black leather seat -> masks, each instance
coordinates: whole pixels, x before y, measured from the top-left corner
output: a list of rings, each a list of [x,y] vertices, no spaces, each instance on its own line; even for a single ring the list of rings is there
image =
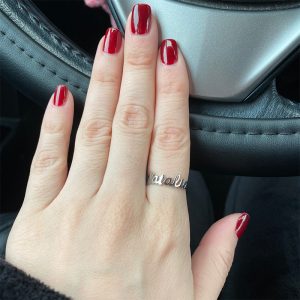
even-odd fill
[[[0,214],[0,257],[4,257],[5,251],[6,242],[10,231],[14,221],[16,217],[16,213],[2,213],[4,214]]]

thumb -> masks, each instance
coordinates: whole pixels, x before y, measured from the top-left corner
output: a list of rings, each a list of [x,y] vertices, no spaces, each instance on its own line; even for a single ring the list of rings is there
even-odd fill
[[[239,238],[240,238],[246,229],[250,219],[249,215],[246,212],[241,214],[233,214],[226,217],[213,224],[204,236],[192,257],[192,268],[194,280],[195,299],[207,300],[212,300],[217,299],[223,287],[233,261],[235,249]]]

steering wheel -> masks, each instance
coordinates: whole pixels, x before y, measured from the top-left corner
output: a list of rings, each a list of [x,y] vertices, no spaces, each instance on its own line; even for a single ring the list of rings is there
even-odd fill
[[[183,50],[191,73],[190,117],[192,146],[191,151],[191,168],[196,169],[207,169],[227,174],[257,176],[291,176],[300,174],[300,103],[288,99],[278,94],[275,78],[278,72],[295,54],[299,53],[300,39],[300,1],[242,0],[231,1],[223,0],[214,1],[194,0],[148,0],[161,24],[161,37],[175,36]],[[92,59],[62,33],[28,0],[0,0],[0,55],[1,75],[11,82],[18,90],[43,107],[46,106],[49,96],[57,85],[62,83],[67,84],[75,97],[77,109],[82,109],[87,91],[92,65]],[[109,0],[109,6],[121,31],[132,5],[138,1],[130,0]]]

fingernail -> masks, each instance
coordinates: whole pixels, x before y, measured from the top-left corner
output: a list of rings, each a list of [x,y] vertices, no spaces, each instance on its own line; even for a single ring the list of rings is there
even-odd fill
[[[178,48],[177,43],[175,40],[171,39],[167,39],[163,41],[160,48],[160,52],[161,60],[163,63],[167,65],[171,65],[177,62],[178,58]]]
[[[151,8],[149,5],[145,4],[137,4],[133,6],[131,20],[131,29],[132,33],[137,34],[145,34],[149,32],[150,31],[151,23]]]
[[[118,52],[119,52],[120,49],[122,44],[122,37],[121,33],[118,29],[114,28],[108,28],[106,32],[103,47],[103,51],[110,54],[114,54]]]
[[[250,220],[250,218],[249,214],[245,213],[241,213],[243,214],[238,218],[236,225],[235,231],[238,238],[241,238],[244,233],[246,230]]]
[[[67,86],[63,85],[60,85],[56,88],[53,99],[53,104],[56,106],[61,106],[65,103],[67,98],[68,90]]]

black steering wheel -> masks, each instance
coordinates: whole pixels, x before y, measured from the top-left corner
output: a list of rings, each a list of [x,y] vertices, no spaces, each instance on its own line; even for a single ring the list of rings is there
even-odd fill
[[[299,26],[287,51],[268,72],[264,73],[262,78],[256,78],[256,84],[250,85],[247,100],[239,103],[235,97],[234,103],[223,98],[217,81],[213,83],[220,94],[217,102],[207,96],[211,90],[204,96],[197,92],[197,86],[191,87],[196,91],[190,101],[190,116],[192,147],[191,152],[191,168],[196,169],[207,169],[229,174],[255,176],[292,176],[300,174],[300,104],[285,98],[278,94],[275,79],[276,73],[295,53],[299,53],[300,39],[300,26]],[[57,85],[61,83],[67,84],[74,95],[78,110],[83,108],[92,66],[92,58],[82,51],[63,34],[28,0],[0,0],[0,55],[1,75],[11,82],[16,88],[41,106],[46,107],[49,96]],[[283,11],[287,14],[297,15],[300,22],[300,1],[264,0],[240,1],[164,0],[151,0],[147,1],[160,14],[159,19],[167,18],[168,14],[164,14],[159,5],[180,6],[173,14],[183,15],[190,11],[202,8],[211,13],[222,11],[224,16],[232,11],[253,12],[262,21],[267,12],[277,14]],[[112,0],[108,3],[121,30],[123,25],[122,14],[127,13],[127,7],[136,1]],[[205,38],[209,41],[216,36],[212,34]],[[256,56],[256,63],[260,66],[259,56]],[[192,81],[197,83],[197,78],[193,75]],[[267,35],[271,27],[265,28]],[[231,61],[235,62],[235,57],[231,57]],[[256,45],[252,45],[254,52]],[[211,77],[209,72],[205,76]]]

